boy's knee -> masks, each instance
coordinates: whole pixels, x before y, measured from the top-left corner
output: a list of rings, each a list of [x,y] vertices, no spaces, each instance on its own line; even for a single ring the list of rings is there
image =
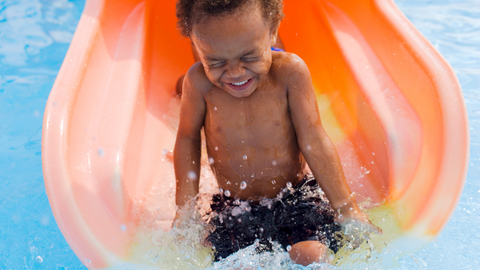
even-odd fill
[[[289,253],[290,257],[295,263],[300,264],[304,266],[314,263],[330,263],[328,247],[318,241],[303,241],[292,245],[290,252]]]

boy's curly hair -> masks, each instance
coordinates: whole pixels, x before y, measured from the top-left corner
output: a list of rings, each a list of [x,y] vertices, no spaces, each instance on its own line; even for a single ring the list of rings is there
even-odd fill
[[[214,17],[219,17],[230,14],[244,5],[253,1],[257,2],[260,6],[262,10],[263,18],[270,23],[273,29],[278,26],[278,25],[284,16],[283,11],[283,0],[177,0],[176,9],[177,25],[182,35],[189,38],[191,35],[193,25],[200,22],[203,18],[211,16]]]

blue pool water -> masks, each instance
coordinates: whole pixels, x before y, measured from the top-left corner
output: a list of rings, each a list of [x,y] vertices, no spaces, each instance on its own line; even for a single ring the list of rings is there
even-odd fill
[[[43,112],[49,93],[67,50],[84,5],[84,1],[52,0],[0,0],[0,269],[86,269],[76,257],[62,236],[53,218],[45,192],[41,163],[41,135]],[[423,249],[402,259],[400,269],[478,269],[480,265],[480,128],[480,0],[395,0],[399,7],[416,26],[434,45],[452,65],[462,85],[468,110],[471,136],[471,153],[469,170],[464,192],[454,215],[438,239]]]

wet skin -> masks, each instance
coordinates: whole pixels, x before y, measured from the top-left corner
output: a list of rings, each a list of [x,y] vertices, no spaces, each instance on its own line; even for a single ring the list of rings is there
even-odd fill
[[[281,188],[285,187],[288,181],[294,185],[304,177],[303,169],[305,164],[298,142],[294,126],[290,115],[287,94],[287,84],[282,77],[289,74],[281,71],[282,63],[285,70],[294,56],[283,53],[273,52],[272,65],[268,73],[259,83],[254,92],[243,98],[237,98],[222,89],[214,86],[204,96],[206,107],[205,120],[204,125],[209,157],[213,158],[211,167],[221,188],[230,191],[232,197],[244,200],[249,199],[271,198],[276,196]]]
[[[278,26],[273,28],[262,18],[259,8],[252,5],[220,18],[210,18],[193,26],[192,40],[201,61],[191,67],[184,79],[180,115],[180,122],[174,152],[174,161],[177,184],[176,204],[181,207],[198,194],[201,151],[201,129],[204,128],[209,158],[214,162],[210,165],[221,189],[229,191],[232,198],[257,200],[264,197],[273,198],[289,182],[294,185],[303,178],[305,161],[309,164],[314,175],[334,208],[346,219],[353,219],[363,223],[370,224],[353,199],[345,179],[338,155],[322,126],[310,74],[306,65],[298,56],[288,53],[272,52],[270,47],[275,44]]]
[[[177,182],[177,205],[182,205],[198,193],[198,179],[192,179],[192,175],[198,176],[200,171],[200,132],[204,126],[208,155],[214,162],[211,166],[221,189],[230,191],[232,197],[242,199],[257,199],[261,197],[274,197],[288,181],[294,185],[303,178],[304,156],[333,206],[349,201],[350,195],[336,150],[322,127],[313,87],[307,66],[298,56],[288,53],[272,52],[271,47],[276,41],[277,31],[264,21],[259,8],[246,7],[228,16],[209,19],[194,25],[192,39],[201,61],[193,65],[185,76],[181,106],[179,127],[174,154],[174,159]],[[248,185],[242,190],[240,185],[244,180]],[[232,85],[246,81],[242,86]]]

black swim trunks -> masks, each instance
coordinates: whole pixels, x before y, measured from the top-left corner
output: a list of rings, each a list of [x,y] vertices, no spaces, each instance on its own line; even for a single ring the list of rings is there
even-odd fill
[[[295,188],[285,187],[275,199],[264,199],[259,202],[232,200],[222,194],[213,195],[209,224],[215,229],[208,235],[206,240],[210,242],[214,249],[215,261],[225,258],[239,250],[251,245],[258,239],[260,244],[257,248],[257,252],[272,251],[272,241],[278,241],[284,249],[301,241],[313,240],[320,241],[336,253],[340,247],[340,234],[341,226],[334,222],[334,213],[325,196],[313,177],[306,177]]]

